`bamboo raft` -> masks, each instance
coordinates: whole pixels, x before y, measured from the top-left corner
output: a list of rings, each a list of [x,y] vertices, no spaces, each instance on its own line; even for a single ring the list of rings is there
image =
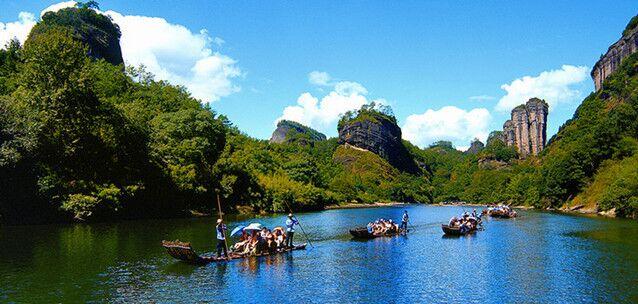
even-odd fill
[[[463,232],[460,229],[460,227],[451,227],[448,225],[443,224],[442,227],[442,229],[445,235],[457,236],[461,236],[466,235],[473,233],[478,229],[475,228],[471,229],[467,231]]]
[[[257,255],[243,255],[229,251],[229,259],[223,258],[217,258],[216,256],[204,255],[200,255],[195,252],[189,242],[182,242],[178,240],[174,241],[168,241],[164,240],[162,243],[162,247],[164,247],[169,255],[178,260],[188,263],[188,264],[199,265],[207,264],[213,262],[219,262],[247,258],[255,256],[265,256],[272,255],[268,253]],[[306,246],[306,243],[298,245],[292,248],[283,249],[273,254],[281,253],[296,250],[305,250]]]
[[[507,219],[509,218],[513,218],[517,217],[517,213],[514,211],[508,212],[499,210],[487,211],[489,210],[484,210],[483,213],[495,218],[503,218]]]
[[[401,229],[399,231],[391,233],[387,233],[380,235],[376,235],[372,233],[370,233],[366,227],[356,227],[358,228],[350,229],[349,231],[351,235],[355,238],[360,239],[370,239],[380,237],[389,237],[399,235],[404,235],[409,231]]]

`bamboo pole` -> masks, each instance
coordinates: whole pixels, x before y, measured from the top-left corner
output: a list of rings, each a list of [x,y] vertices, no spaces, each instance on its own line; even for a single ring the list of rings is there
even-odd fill
[[[297,220],[297,222],[302,231],[303,234],[307,241],[311,246],[313,249],[314,247],[314,246],[309,239],[303,228],[303,227],[297,217],[295,215],[295,217]],[[284,200],[284,202],[288,208],[290,213],[293,214],[293,212],[291,208],[288,203]]]
[[[227,240],[227,238],[225,230],[222,229],[222,233],[224,237],[224,243],[226,251],[226,259],[229,260],[230,260],[229,251]],[[217,199],[217,203],[219,212],[219,217],[222,221],[222,225],[226,225],[225,224],[223,221],[223,214],[222,212],[220,200],[219,193],[216,194]]]

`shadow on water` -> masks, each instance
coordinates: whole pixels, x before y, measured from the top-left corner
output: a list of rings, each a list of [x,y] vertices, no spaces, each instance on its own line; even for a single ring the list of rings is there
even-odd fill
[[[349,241],[356,242],[365,243],[373,241],[384,242],[390,242],[393,240],[391,239],[402,238],[407,239],[409,235],[396,235],[394,236],[385,236],[373,238],[359,238],[351,236],[349,236]]]
[[[463,235],[452,235],[444,234],[440,237],[443,239],[458,239],[467,237],[471,237],[475,234]]]
[[[204,266],[196,265],[191,265],[180,261],[176,261],[168,264],[163,268],[163,273],[171,275],[180,276],[187,276],[191,275],[196,271],[198,267],[202,267]]]

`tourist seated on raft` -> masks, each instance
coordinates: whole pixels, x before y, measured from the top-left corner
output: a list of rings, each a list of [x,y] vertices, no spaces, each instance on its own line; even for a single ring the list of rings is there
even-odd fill
[[[501,214],[511,216],[516,216],[516,211],[512,210],[513,209],[509,206],[505,205],[500,205],[496,206],[490,207],[483,213],[496,214]]]
[[[243,252],[245,247],[250,241],[250,236],[246,231],[242,231],[242,235],[240,236],[239,241],[232,246],[231,247],[231,251],[236,252]]]
[[[382,218],[374,222],[368,223],[366,227],[369,233],[371,233],[378,236],[390,233],[394,233],[399,232],[399,226],[391,220],[387,220]]]
[[[275,227],[272,232],[273,233],[275,242],[277,246],[277,249],[283,249],[283,248],[285,245],[285,240],[286,236],[283,227]]]
[[[279,245],[276,240],[275,231],[278,231],[278,233],[283,233],[283,228],[277,226],[276,230],[271,231],[265,227],[261,231],[259,237],[258,248],[256,253],[259,254],[270,253],[274,253],[278,251]],[[281,238],[282,243],[285,239],[285,236]]]
[[[455,216],[453,216],[450,220],[448,224],[449,227],[459,227],[463,233],[467,231],[475,228],[478,222],[475,218],[469,216],[466,211],[466,213],[461,216],[460,218]]]
[[[455,227],[457,224],[459,220],[456,216],[453,216],[449,221],[448,226],[453,227]]]
[[[255,254],[262,254],[267,251],[267,238],[270,233],[270,232],[267,227],[263,227],[261,231],[259,232],[257,246]]]
[[[251,255],[255,254],[257,246],[259,234],[257,231],[251,231],[244,246],[237,252],[241,254],[242,255]]]
[[[238,242],[231,246],[231,251],[237,253],[237,252],[241,252],[250,241],[250,234],[242,229],[242,233],[240,237]]]
[[[278,248],[278,246],[275,240],[275,236],[274,233],[270,233],[267,237],[267,250],[270,254],[275,253],[277,252]]]
[[[465,221],[461,222],[461,223],[459,227],[461,233],[464,233],[470,230],[471,228],[469,222]]]
[[[231,247],[232,251],[241,255],[255,255],[267,253],[274,253],[283,249],[285,242],[285,235],[283,227],[275,227],[271,232],[268,228],[264,227],[259,231],[250,231],[250,233],[243,231],[241,236],[238,242]]]

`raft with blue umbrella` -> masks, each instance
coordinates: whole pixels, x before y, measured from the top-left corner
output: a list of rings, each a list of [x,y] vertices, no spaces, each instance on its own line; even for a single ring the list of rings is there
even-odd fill
[[[212,254],[200,255],[195,252],[189,242],[182,242],[178,240],[172,241],[163,240],[162,245],[167,251],[169,255],[178,260],[195,265],[201,265],[213,262],[218,262],[245,258],[257,256],[264,256],[298,250],[306,250],[306,243],[295,246],[291,248],[286,248],[280,249],[276,252],[272,253],[267,252],[256,255],[246,255],[235,252],[229,252],[229,259],[223,258],[224,257],[218,258]],[[230,236],[237,236],[245,232],[249,233],[254,231],[257,232],[263,229],[263,226],[259,223],[252,223],[247,226],[240,225],[234,228],[231,232]]]

